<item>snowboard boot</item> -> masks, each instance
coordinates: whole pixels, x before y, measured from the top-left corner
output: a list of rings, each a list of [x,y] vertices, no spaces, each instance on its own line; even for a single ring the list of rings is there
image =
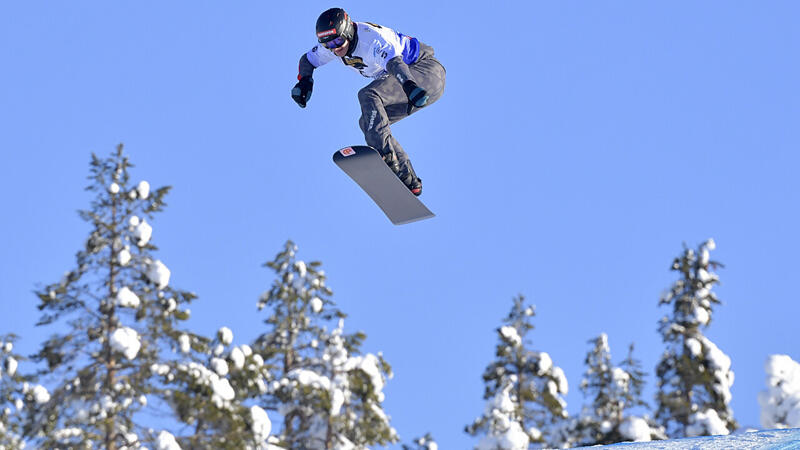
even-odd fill
[[[421,178],[417,177],[415,173],[411,170],[397,175],[400,179],[408,188],[415,196],[420,196],[422,191],[422,182]]]
[[[399,162],[395,152],[390,150],[384,152],[380,151],[381,156],[389,168],[393,171],[415,196],[421,195],[422,187],[421,179],[417,177],[413,170],[410,166],[410,162],[406,162],[407,166],[402,171]]]
[[[384,161],[391,170],[396,174],[398,174],[400,170],[399,162],[396,155],[393,151],[389,150],[388,152],[379,152]]]

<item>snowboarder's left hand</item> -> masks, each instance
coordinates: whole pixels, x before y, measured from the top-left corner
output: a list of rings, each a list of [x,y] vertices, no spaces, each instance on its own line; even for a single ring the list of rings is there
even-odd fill
[[[426,104],[429,97],[427,91],[417,85],[414,81],[410,80],[406,80],[402,85],[403,89],[407,96],[409,100],[409,112],[413,106],[419,108],[423,107]]]

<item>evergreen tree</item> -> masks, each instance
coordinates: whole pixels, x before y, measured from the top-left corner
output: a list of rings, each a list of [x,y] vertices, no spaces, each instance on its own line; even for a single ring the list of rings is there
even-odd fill
[[[158,249],[151,243],[153,215],[163,210],[168,187],[151,190],[148,182],[131,183],[129,170],[132,166],[120,145],[110,157],[102,159],[92,154],[89,191],[95,194],[90,208],[79,213],[92,228],[84,248],[76,254],[76,267],[66,273],[62,280],[38,290],[39,308],[43,313],[38,326],[62,325],[43,344],[33,360],[47,365],[38,374],[50,382],[51,392],[41,390],[32,394],[36,401],[28,411],[24,434],[43,448],[138,448],[145,445],[157,447],[179,442],[187,447],[240,448],[259,444],[253,436],[245,407],[238,402],[228,380],[207,368],[211,340],[179,327],[190,316],[188,306],[197,296],[170,286],[170,269],[153,255]],[[166,429],[153,431],[147,417],[159,417],[159,427],[180,421],[189,426],[187,435],[176,438]],[[209,424],[226,424],[220,429],[210,429]]]
[[[648,419],[624,413],[633,408],[647,405],[641,398],[645,375],[638,360],[633,357],[633,345],[630,346],[628,357],[618,366],[612,365],[607,335],[604,333],[590,342],[594,346],[587,354],[585,361],[587,369],[581,384],[581,389],[586,397],[591,398],[591,403],[585,406],[573,426],[573,442],[584,446],[601,445],[633,440],[644,441],[662,437],[656,425],[649,423]]]
[[[720,303],[712,288],[719,283],[719,278],[714,272],[721,264],[710,259],[710,253],[715,247],[714,240],[708,240],[699,246],[697,251],[685,247],[682,255],[674,259],[671,269],[679,274],[679,278],[661,299],[660,304],[673,306],[671,315],[663,317],[658,327],[666,348],[657,367],[658,386],[656,419],[666,430],[670,437],[726,434],[736,429],[737,425],[730,408],[731,394],[730,390],[734,376],[731,370],[731,360],[713,342],[702,334],[712,321],[713,306]]]
[[[648,374],[643,371],[641,361],[635,358],[633,354],[634,350],[634,345],[632,342],[629,347],[627,357],[621,362],[619,366],[624,372],[628,374],[629,378],[628,388],[624,390],[622,397],[625,402],[625,410],[631,408],[640,407],[649,408],[648,403],[642,399],[642,395],[645,383],[645,378]]]
[[[513,299],[513,306],[503,325],[497,329],[499,340],[496,350],[496,360],[488,365],[483,376],[485,384],[484,399],[488,400],[484,414],[464,430],[474,436],[483,436],[476,448],[480,450],[511,449],[527,449],[531,442],[553,442],[559,439],[550,432],[555,423],[567,417],[565,400],[561,397],[567,393],[568,385],[562,369],[554,365],[549,355],[544,352],[530,350],[529,332],[534,329],[532,322],[535,312],[533,306],[527,306],[523,295]]]
[[[383,388],[387,378],[391,376],[391,368],[381,355],[360,355],[360,348],[366,337],[363,333],[345,334],[343,330],[344,313],[338,310],[331,298],[332,292],[325,284],[325,275],[319,262],[306,263],[295,258],[296,246],[290,240],[274,260],[265,264],[276,272],[277,277],[270,290],[261,296],[258,309],[268,307],[272,314],[265,320],[269,330],[258,338],[252,347],[260,354],[272,372],[268,395],[261,397],[268,408],[278,410],[283,417],[283,425],[280,436],[281,445],[290,448],[319,449],[364,448],[368,445],[396,442],[397,436],[381,406],[384,399]],[[332,331],[328,331],[328,326],[336,326]]]
[[[25,397],[23,388],[26,378],[18,372],[19,361],[25,359],[14,352],[14,347],[17,337],[12,334],[4,336],[0,336],[0,449],[9,450],[16,450],[24,448],[24,443],[21,436],[22,430],[21,416],[19,412],[23,410]]]
[[[620,363],[619,368],[627,374],[629,378],[626,389],[623,393],[622,397],[625,403],[623,410],[627,412],[638,407],[650,410],[650,405],[643,398],[643,391],[647,374],[642,368],[641,361],[633,357],[634,344],[630,343],[627,357]],[[667,436],[664,428],[657,423],[649,414],[639,416],[628,414],[618,429],[624,440],[629,441],[666,440]]]
[[[181,422],[192,425],[194,431],[177,439],[183,448],[237,448],[252,449],[254,444],[256,449],[271,448],[268,443],[275,442],[275,438],[270,436],[271,422],[265,411],[258,405],[244,406],[249,400],[266,391],[269,372],[260,356],[254,353],[248,345],[230,347],[233,339],[233,331],[223,326],[217,333],[216,339],[203,347],[205,361],[201,360],[177,364],[172,367],[162,364],[153,365],[153,370],[162,376],[162,381],[176,386],[169,394],[170,404]],[[180,337],[181,352],[185,353],[198,344],[185,334]]]
[[[411,444],[409,445],[404,444],[402,447],[403,450],[438,450],[438,445],[435,441],[431,433],[426,433],[423,437],[415,438]]]
[[[787,355],[776,354],[769,356],[765,364],[767,389],[759,393],[758,399],[761,409],[760,417],[762,426],[766,429],[785,428],[800,428],[800,364]]]

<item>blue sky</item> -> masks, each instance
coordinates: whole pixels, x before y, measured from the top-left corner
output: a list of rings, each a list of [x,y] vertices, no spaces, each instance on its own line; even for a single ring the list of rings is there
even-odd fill
[[[622,360],[631,341],[648,372],[648,396],[655,386],[654,369],[663,348],[657,330],[659,296],[676,279],[667,269],[683,247],[715,238],[722,285],[715,290],[722,302],[706,335],[733,359],[733,409],[741,425],[758,426],[757,392],[764,387],[763,363],[769,354],[784,353],[799,361],[797,283],[800,116],[799,5],[791,1],[560,2],[432,3],[412,0],[400,3],[354,1],[337,5],[310,0],[299,5],[246,2],[6,2],[0,5],[0,188],[4,201],[0,232],[0,331],[21,334],[20,350],[32,353],[49,331],[36,328],[35,285],[56,281],[69,269],[90,228],[75,213],[89,205],[86,176],[91,152],[106,156],[122,141],[135,165],[133,176],[157,186],[173,185],[167,208],[152,225],[159,256],[172,270],[171,285],[200,294],[190,326],[209,335],[222,325],[234,329],[237,343],[247,343],[265,329],[255,301],[272,284],[272,272],[262,267],[290,238],[298,244],[300,259],[322,261],[339,307],[350,315],[345,329],[366,331],[365,351],[382,351],[397,374],[386,388],[386,409],[405,442],[430,430],[443,448],[468,448],[473,441],[461,429],[483,411],[481,371],[492,360],[496,331],[517,293],[538,307],[532,344],[565,370],[570,383],[569,411],[578,412],[582,399],[579,386],[588,340],[607,331],[615,360]],[[334,63],[317,71],[310,107],[300,110],[290,98],[300,55],[315,43],[313,26],[319,13],[331,6],[344,6],[354,18],[392,27],[432,45],[447,70],[447,87],[441,101],[392,127],[426,185],[422,198],[438,217],[397,228],[330,160],[335,149],[362,142],[356,91],[369,81]]]

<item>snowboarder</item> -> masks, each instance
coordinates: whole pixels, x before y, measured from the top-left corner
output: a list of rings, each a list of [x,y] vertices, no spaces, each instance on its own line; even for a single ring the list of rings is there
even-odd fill
[[[445,84],[445,69],[435,57],[433,48],[414,38],[385,27],[366,22],[354,22],[342,8],[332,8],[322,13],[316,23],[317,44],[300,58],[298,80],[291,93],[293,100],[304,108],[311,96],[313,85],[312,75],[315,69],[338,58],[343,64],[374,80],[357,93],[362,113],[358,122],[368,145],[376,149],[391,169],[416,196],[420,195],[422,190],[421,180],[416,174],[406,153],[392,135],[389,126],[439,99],[443,92]]]

